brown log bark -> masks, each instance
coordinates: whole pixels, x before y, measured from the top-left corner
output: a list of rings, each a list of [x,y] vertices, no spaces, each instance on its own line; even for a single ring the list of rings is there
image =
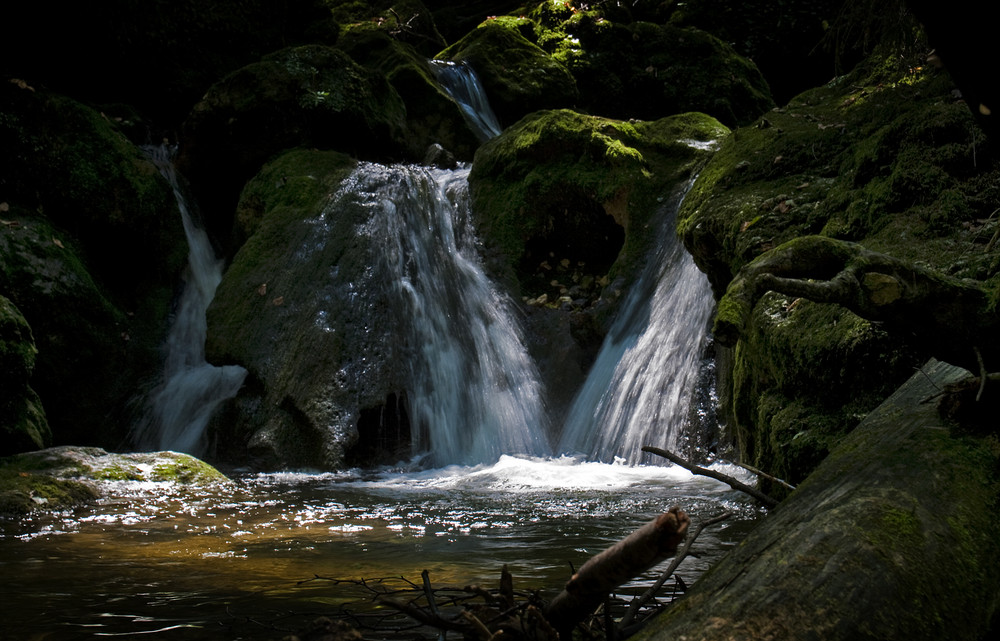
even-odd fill
[[[995,368],[1000,361],[1000,342],[994,340],[1000,330],[1000,316],[986,288],[977,283],[944,275],[883,254],[869,251],[857,244],[819,236],[797,238],[768,252],[743,268],[730,284],[719,305],[714,331],[716,339],[724,345],[733,345],[743,333],[754,305],[766,292],[771,291],[824,303],[836,303],[864,318],[882,323],[890,331],[901,332],[932,357],[978,372],[977,348],[987,364]]]
[[[977,437],[948,424],[931,401],[946,386],[967,377],[967,372],[943,363],[932,363],[916,374],[850,433],[816,470],[742,541],[694,585],[688,593],[636,636],[634,641],[699,641],[821,639],[825,641],[905,641],[976,640],[986,638],[1000,607],[1000,519],[995,510],[1000,501],[999,452],[994,436]]]
[[[686,513],[675,507],[659,516],[607,549],[588,560],[570,579],[563,590],[550,603],[546,611],[546,618],[557,631],[562,639],[571,639],[573,627],[592,613],[617,586],[645,571],[675,551],[686,535],[690,520]]]

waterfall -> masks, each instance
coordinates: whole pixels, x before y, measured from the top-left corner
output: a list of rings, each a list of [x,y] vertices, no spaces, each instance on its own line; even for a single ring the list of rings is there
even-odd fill
[[[461,108],[467,122],[482,142],[501,134],[502,129],[491,107],[474,70],[464,62],[455,62],[431,60],[431,67],[439,83]]]
[[[548,451],[541,391],[535,367],[526,350],[511,301],[490,282],[480,262],[470,216],[467,178],[470,169],[440,170],[411,166],[384,166],[362,162],[336,198],[364,198],[371,212],[364,233],[371,237],[371,246],[379,251],[373,285],[390,288],[390,299],[398,310],[407,358],[407,400],[414,452],[430,454],[427,462],[436,465],[459,463],[470,464],[495,461],[503,454],[545,455]]]
[[[645,445],[672,448],[685,425],[694,387],[697,381],[713,300],[709,284],[681,244],[674,230],[676,213],[693,180],[676,193],[659,213],[659,242],[648,258],[646,268],[629,291],[587,378],[574,400],[563,428],[559,451],[585,454],[589,459],[608,461],[619,458],[634,464],[644,459],[641,447]]]
[[[183,226],[189,247],[188,265],[183,276],[183,290],[178,300],[165,345],[166,351],[162,382],[153,390],[148,400],[148,412],[136,430],[136,445],[148,449],[168,449],[199,455],[204,453],[205,445],[204,430],[212,413],[221,402],[235,396],[248,372],[240,366],[217,367],[206,363],[204,349],[207,330],[206,311],[222,278],[223,262],[216,257],[205,231],[194,223],[186,200],[182,194],[172,162],[173,148],[164,145],[143,148],[172,187],[181,214]]]

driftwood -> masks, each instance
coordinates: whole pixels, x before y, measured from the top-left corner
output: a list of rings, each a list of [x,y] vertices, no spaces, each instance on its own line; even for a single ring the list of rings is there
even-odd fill
[[[869,251],[857,244],[819,236],[807,236],[790,241],[762,255],[739,271],[720,302],[713,334],[722,345],[733,346],[744,332],[754,305],[768,291],[824,303],[836,303],[866,319],[882,322],[887,329],[904,335],[927,354],[974,372],[980,372],[982,362],[993,366],[1000,361],[1000,314],[991,302],[991,292],[977,283],[944,275],[883,254]]]
[[[675,551],[686,535],[691,520],[684,512],[675,507],[648,523],[614,545],[588,560],[570,579],[563,590],[550,603],[545,612],[546,617],[564,641],[572,638],[572,629],[596,609],[617,586],[645,571]]]
[[[694,530],[688,535],[682,548],[677,553],[670,565],[663,571],[658,579],[641,595],[633,600],[621,620],[617,625],[618,631],[617,638],[623,638],[629,636],[634,632],[632,624],[635,620],[641,608],[654,599],[668,578],[672,576],[688,553],[694,542],[705,528],[725,520],[733,515],[729,512],[724,512],[716,517],[700,522]]]
[[[806,480],[743,540],[694,584],[687,594],[633,637],[638,641],[716,641],[739,639],[905,640],[910,641],[971,640],[984,638],[1000,602],[1000,521],[995,510],[1000,498],[1000,480],[996,473],[1000,451],[993,435],[978,437],[950,427],[931,402],[922,402],[968,374],[944,363],[932,363],[916,374],[850,433]]]

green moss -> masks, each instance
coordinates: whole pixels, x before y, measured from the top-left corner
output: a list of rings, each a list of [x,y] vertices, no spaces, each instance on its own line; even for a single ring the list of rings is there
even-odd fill
[[[525,36],[523,26],[515,21],[487,20],[461,39],[438,54],[437,59],[467,62],[477,73],[494,111],[502,124],[511,124],[526,114],[539,110],[571,106],[578,98],[576,82],[567,68],[560,62]]]
[[[721,296],[735,275],[762,254],[801,236],[816,234],[860,242],[868,248],[951,274],[985,280],[994,278],[1000,265],[1000,247],[980,251],[995,227],[988,221],[995,209],[998,168],[975,149],[984,142],[965,105],[952,101],[950,80],[942,73],[912,64],[880,67],[874,74],[869,68],[796,96],[786,107],[769,112],[750,126],[733,130],[700,173],[679,214],[678,231],[696,261]],[[734,437],[763,468],[809,471],[801,464],[830,445],[900,382],[923,357],[908,347],[903,336],[892,335],[841,310],[780,297],[765,297],[748,317],[746,305],[724,298],[719,304],[715,330],[724,335],[730,328],[750,333],[737,349],[733,401],[737,416]],[[774,448],[773,434],[784,415],[822,428],[807,430],[809,448]]]
[[[566,109],[533,113],[478,150],[469,181],[479,230],[525,282],[542,258],[536,257],[533,264],[523,263],[532,249],[544,258],[553,247],[567,245],[560,251],[570,259],[601,263],[606,271],[617,261],[614,270],[630,274],[652,239],[640,231],[657,209],[657,202],[688,176],[709,152],[692,141],[709,143],[727,130],[715,120],[702,114],[685,114],[652,122],[625,122],[580,114]],[[602,224],[619,226],[625,235],[620,255],[615,247],[572,255],[574,244],[579,251],[580,234],[599,235]]]
[[[265,214],[273,209],[284,208],[301,211],[303,216],[321,210],[323,204],[337,184],[354,168],[355,162],[345,155],[337,152],[300,149],[285,153],[265,165],[257,176],[245,186],[237,209],[236,220],[240,235],[247,239],[257,231]]]
[[[17,457],[0,458],[0,514],[13,515],[25,515],[37,510],[57,510],[82,504],[95,500],[99,495],[92,485],[77,480],[54,478],[37,470],[37,460]]]

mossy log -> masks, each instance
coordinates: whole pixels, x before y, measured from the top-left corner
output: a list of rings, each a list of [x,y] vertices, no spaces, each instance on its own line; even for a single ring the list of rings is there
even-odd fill
[[[1000,344],[994,339],[1000,331],[1000,316],[988,289],[978,282],[951,277],[883,254],[870,251],[857,244],[819,236],[806,236],[786,243],[764,254],[740,270],[720,302],[714,329],[715,338],[724,345],[733,345],[744,331],[754,305],[768,291],[825,303],[836,303],[864,318],[882,323],[888,331],[900,332],[928,355],[978,373],[983,368],[1000,364]]]
[[[636,640],[822,639],[826,641],[877,639],[986,639],[1000,598],[1000,522],[996,510],[1000,489],[997,440],[956,434],[940,416],[933,401],[940,388],[967,375],[965,371],[933,360],[867,417],[787,499],[695,584],[687,596],[650,624]]]

